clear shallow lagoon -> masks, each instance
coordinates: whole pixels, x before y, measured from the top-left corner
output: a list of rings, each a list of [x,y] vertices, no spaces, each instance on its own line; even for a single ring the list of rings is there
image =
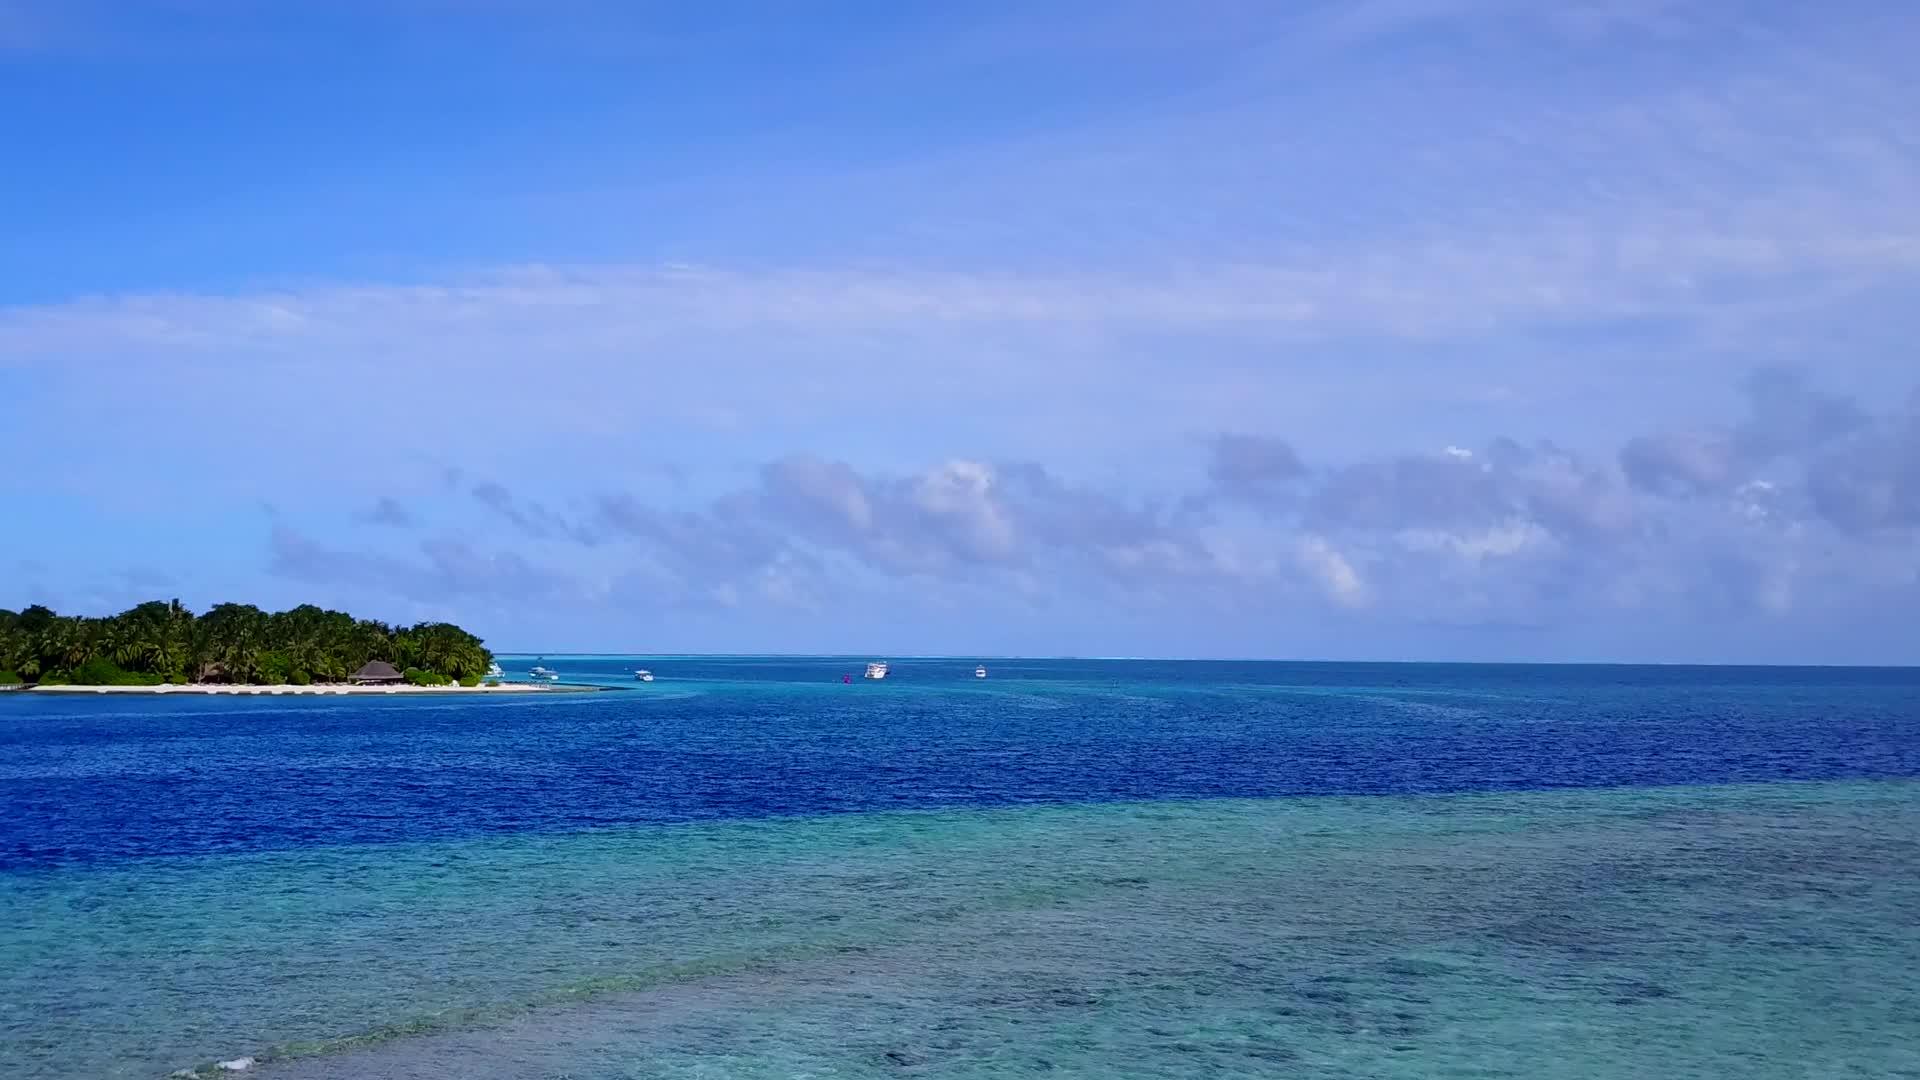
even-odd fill
[[[269,1057],[262,1074],[287,1077],[1690,1076],[1920,1076],[1920,671],[989,662],[993,678],[975,683],[971,660],[899,662],[885,684],[839,683],[854,660],[546,658],[571,680],[628,680],[639,665],[661,678],[628,694],[446,700],[0,700],[0,1076],[152,1076],[244,1053]]]

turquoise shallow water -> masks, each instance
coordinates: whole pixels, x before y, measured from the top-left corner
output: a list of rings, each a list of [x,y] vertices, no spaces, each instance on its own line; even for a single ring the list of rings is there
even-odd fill
[[[4,1049],[4,1075],[151,1076],[218,1057],[280,1054],[262,1072],[284,1077],[1317,1076],[1920,1076],[1920,783],[1872,782],[1430,797],[1183,802],[793,819],[271,854],[0,879],[0,915],[10,930],[0,996],[9,1019],[34,1009],[33,1035]]]
[[[1920,1077],[1920,676],[1904,673],[1174,665],[1134,677],[1087,665],[997,665],[993,687],[966,683],[971,666],[903,664],[901,685],[844,687],[829,663],[686,659],[667,693],[451,702],[5,702],[0,734],[0,1077],[153,1077],[249,1054],[265,1077],[714,1077]]]

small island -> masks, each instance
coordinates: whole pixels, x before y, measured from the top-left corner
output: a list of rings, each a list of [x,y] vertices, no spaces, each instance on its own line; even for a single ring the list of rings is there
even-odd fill
[[[320,693],[486,690],[541,690],[547,687],[489,678],[494,658],[478,637],[450,623],[422,623],[402,628],[311,605],[270,613],[251,605],[223,603],[199,615],[174,600],[148,602],[109,617],[62,616],[39,604],[17,612],[0,609],[0,686],[105,692]]]

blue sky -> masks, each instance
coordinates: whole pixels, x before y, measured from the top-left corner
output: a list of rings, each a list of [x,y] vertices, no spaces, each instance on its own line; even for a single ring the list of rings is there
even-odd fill
[[[335,605],[396,620],[453,618],[502,648],[1757,662],[1913,662],[1920,650],[1920,82],[1920,20],[1902,3],[1776,4],[1673,0],[1353,0],[1349,3],[664,5],[551,0],[0,2],[0,567],[1,603],[104,613],[148,597]]]

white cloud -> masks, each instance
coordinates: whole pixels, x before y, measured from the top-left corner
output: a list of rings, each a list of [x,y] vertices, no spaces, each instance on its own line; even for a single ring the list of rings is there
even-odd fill
[[[995,475],[991,467],[978,462],[952,461],[911,481],[911,501],[943,524],[944,530],[962,538],[966,547],[985,559],[1003,561],[1013,553],[1019,541],[1014,526],[994,496]]]
[[[1344,554],[1322,537],[1308,535],[1298,541],[1297,550],[1302,563],[1333,603],[1343,608],[1363,608],[1370,602],[1369,588]]]
[[[1394,534],[1400,545],[1412,552],[1449,552],[1465,560],[1477,562],[1509,556],[1554,545],[1552,533],[1535,521],[1514,520],[1490,528],[1461,532],[1432,529],[1406,529]]]

